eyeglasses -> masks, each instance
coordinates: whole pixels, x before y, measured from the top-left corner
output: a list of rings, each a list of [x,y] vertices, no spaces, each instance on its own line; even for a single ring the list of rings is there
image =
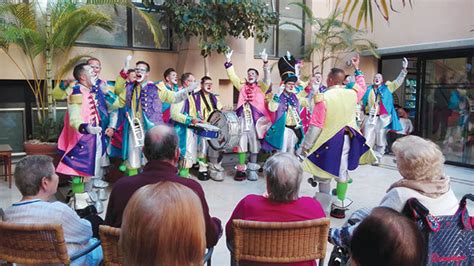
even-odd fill
[[[202,85],[213,85],[213,83],[209,83],[207,82]]]
[[[146,73],[147,71],[147,69],[145,68],[135,68],[135,72]]]

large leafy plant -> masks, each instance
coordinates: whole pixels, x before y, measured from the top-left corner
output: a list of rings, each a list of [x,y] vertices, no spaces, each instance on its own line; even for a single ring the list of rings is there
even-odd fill
[[[373,17],[374,9],[377,9],[378,13],[388,22],[389,18],[391,12],[398,12],[398,10],[394,8],[393,4],[394,0],[347,0],[345,4],[341,6],[341,0],[337,0],[336,9],[343,6],[343,20],[347,19],[351,19],[351,17],[357,13],[356,28],[360,28],[363,21],[364,27],[368,29],[368,23],[370,23],[370,28],[373,32]],[[402,9],[408,4],[412,7],[414,0],[397,0],[402,3]]]
[[[324,66],[327,61],[332,59],[336,62],[341,59],[343,55],[352,52],[370,51],[374,56],[378,57],[376,50],[376,44],[372,41],[364,37],[367,32],[357,29],[341,19],[342,15],[341,11],[335,10],[326,18],[319,18],[315,16],[310,7],[301,3],[292,3],[289,5],[295,5],[301,8],[304,12],[307,25],[305,28],[290,22],[285,22],[285,24],[289,24],[299,29],[304,33],[305,29],[310,31],[311,37],[311,43],[305,47],[305,59],[311,61],[312,69],[320,67],[320,72],[324,73]],[[314,67],[314,55],[319,59],[318,64]]]
[[[207,59],[213,51],[220,53],[225,52],[228,48],[226,41],[227,36],[247,39],[253,37],[262,42],[268,39],[269,35],[266,31],[268,27],[277,23],[277,14],[269,9],[263,1],[255,0],[202,0],[198,1],[190,0],[166,0],[163,5],[164,15],[163,19],[169,23],[175,38],[179,41],[188,40],[192,37],[197,37],[199,41],[199,47],[204,60],[205,73],[208,74],[208,64]]]

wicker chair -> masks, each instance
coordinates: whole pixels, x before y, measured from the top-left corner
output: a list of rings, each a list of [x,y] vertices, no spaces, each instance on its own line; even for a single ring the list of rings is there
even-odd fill
[[[86,248],[77,252],[73,255],[69,256],[67,250],[62,227],[60,224],[19,224],[4,222],[0,222],[0,261],[5,261],[9,263],[26,264],[61,264],[68,265],[73,261],[100,246],[100,241],[97,241]]]
[[[120,235],[121,229],[108,226],[104,225],[99,225],[99,233],[102,243],[103,252],[104,258],[104,266],[119,266],[123,265],[123,255],[120,249],[119,244]],[[213,252],[213,248],[209,248],[207,252],[204,257],[204,263],[207,263],[207,266],[211,266],[211,259]]]
[[[104,225],[99,225],[99,235],[101,239],[103,252],[103,258],[104,258],[103,262],[104,266],[118,266],[123,265],[123,255],[119,247],[119,243],[120,233],[121,229],[108,226]]]
[[[236,262],[243,260],[258,262],[273,263],[288,263],[314,260],[319,259],[319,265],[323,265],[326,252],[328,234],[330,223],[329,218],[321,218],[312,220],[292,222],[264,222],[241,220],[233,220],[234,239],[233,243],[233,256]]]

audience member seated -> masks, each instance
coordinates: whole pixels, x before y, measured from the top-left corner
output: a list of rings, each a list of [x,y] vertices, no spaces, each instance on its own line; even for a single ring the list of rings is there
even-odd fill
[[[422,236],[415,223],[400,213],[385,207],[378,207],[373,210],[371,214],[363,220],[354,232],[350,245],[352,265],[357,266],[377,266],[381,265],[388,266],[418,266],[423,265],[424,253],[424,245]]]
[[[139,189],[133,195],[125,208],[120,239],[120,244],[124,257],[124,265],[154,265],[161,266],[202,265],[205,251],[205,225],[202,207],[198,196],[189,188],[176,182],[158,182],[160,183],[145,186]]]
[[[16,185],[22,195],[21,200],[5,210],[5,222],[25,224],[61,224],[64,232],[64,238],[70,255],[84,248],[88,245],[89,241],[93,241],[93,232],[91,222],[78,216],[75,211],[65,204],[57,201],[49,202],[57,190],[59,179],[52,162],[52,157],[41,155],[26,156],[16,164],[14,176]],[[75,261],[74,263],[90,265],[98,265],[102,258],[102,252],[99,247],[86,256]],[[98,229],[99,224],[95,225]]]
[[[273,222],[287,222],[309,220],[325,217],[325,214],[319,202],[310,197],[299,197],[299,190],[301,181],[303,176],[303,172],[301,164],[295,156],[289,153],[277,153],[268,159],[263,167],[266,178],[266,182],[267,192],[263,195],[248,195],[239,202],[232,214],[226,226],[226,234],[229,248],[232,248],[231,244],[233,239],[233,234],[232,221],[236,219]],[[276,265],[245,261],[241,261],[238,265]],[[316,265],[316,261],[307,261],[290,265]]]
[[[178,138],[173,128],[165,125],[158,125],[148,131],[145,136],[145,145],[143,149],[144,155],[148,161],[143,170],[143,172],[137,175],[128,177],[123,177],[116,182],[110,195],[105,221],[106,224],[115,227],[120,227],[122,223],[122,217],[125,207],[135,191],[146,185],[153,184],[162,181],[169,181],[182,184],[195,192],[199,198],[202,206],[206,227],[206,246],[209,247],[215,246],[222,233],[221,221],[218,219],[209,215],[209,209],[206,201],[204,192],[199,183],[192,179],[182,178],[177,175],[177,165],[179,158]]]
[[[392,184],[379,205],[382,207],[388,207],[400,213],[409,198],[417,198],[423,205],[427,207],[432,215],[436,216],[449,215],[453,215],[458,208],[459,202],[450,186],[450,178],[444,174],[444,164],[445,158],[437,145],[431,141],[414,135],[410,135],[399,139],[394,143],[392,149],[396,157],[397,167],[402,179]],[[352,234],[357,224],[349,226],[346,223],[341,229],[331,229],[330,234],[330,242],[340,246],[348,246]],[[356,211],[349,219],[350,221],[354,216],[358,222],[371,212],[364,209]]]
[[[402,127],[402,130],[397,131],[391,130],[387,133],[387,152],[392,153],[392,146],[393,144],[396,140],[412,133],[414,129],[413,125],[409,117],[407,110],[403,108],[399,105],[394,105],[396,110],[399,117],[399,121]]]
[[[431,214],[437,216],[448,215],[452,215],[456,212],[459,202],[450,186],[450,179],[444,172],[444,163],[445,159],[439,147],[433,142],[414,135],[410,135],[399,139],[394,143],[392,149],[396,157],[397,165],[399,172],[403,178],[391,185],[379,206],[389,207],[401,213],[406,201],[410,198],[416,198],[425,206],[430,210]]]

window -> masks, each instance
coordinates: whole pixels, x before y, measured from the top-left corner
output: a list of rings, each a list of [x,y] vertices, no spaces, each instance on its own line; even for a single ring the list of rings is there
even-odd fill
[[[82,35],[78,39],[77,43],[90,44],[94,44],[112,46],[121,46],[126,47],[128,42],[127,37],[128,28],[127,17],[127,8],[120,6],[115,7],[117,8],[112,8],[109,6],[103,5],[105,6],[98,6],[98,8],[111,17],[114,23],[113,29],[111,32],[95,27],[90,28]]]
[[[79,39],[77,43],[104,46],[131,48],[146,48],[155,49],[153,37],[144,20],[137,14],[136,10],[131,10],[121,6],[117,6],[114,8],[105,5],[98,7],[111,16],[114,22],[114,29],[110,32],[97,28],[88,29]],[[167,26],[163,25],[162,31],[164,36],[162,43],[158,49],[171,50],[171,43],[170,32]],[[159,20],[161,15],[156,7],[146,11],[148,12],[152,12],[152,16],[157,20]],[[139,1],[133,1],[138,8],[144,9],[144,5]],[[163,1],[154,1],[159,3],[160,5]]]
[[[302,9],[295,5],[290,4],[293,3],[304,3],[304,0],[264,0],[269,8],[279,13],[279,25],[270,27],[268,30],[270,37],[265,43],[258,43],[255,39],[255,55],[257,55],[265,48],[269,56],[278,57],[285,55],[287,51],[288,51],[297,58],[303,57],[304,35],[298,28],[285,23],[292,23],[304,28],[304,15]]]
[[[148,27],[142,17],[141,18],[134,9],[132,12],[133,36],[133,47],[144,48],[155,48],[153,37]],[[171,49],[170,36],[168,27],[166,25],[162,25],[162,30],[164,37],[160,47],[162,49]],[[153,17],[159,22],[161,15],[160,13],[153,13]]]

